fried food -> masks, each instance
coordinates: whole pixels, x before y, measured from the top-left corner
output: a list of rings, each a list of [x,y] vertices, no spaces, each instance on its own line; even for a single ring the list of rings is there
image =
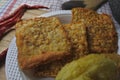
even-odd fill
[[[81,8],[73,8],[72,11],[72,22],[70,23],[77,23],[81,22],[87,24],[85,23],[89,23],[89,21],[90,21],[98,16],[98,14],[94,11],[89,9]]]
[[[86,28],[84,24],[82,23],[78,23],[74,24],[68,24],[64,25],[65,30],[68,34],[68,39],[69,37],[71,44],[72,42],[72,52],[74,56],[73,59],[77,59],[80,58],[80,57],[88,54],[88,48],[87,39],[86,34],[87,36],[86,32]]]
[[[56,77],[56,76],[63,66],[64,66],[68,63],[72,61],[72,57],[70,56],[68,57],[63,57],[63,59],[50,62],[50,63],[40,66],[36,68],[35,67],[34,74],[33,75],[37,77]]]
[[[69,55],[71,47],[69,39],[67,39],[67,36],[65,32],[61,26],[58,18],[54,17],[44,18],[46,17],[40,17],[42,18],[38,18],[29,20],[22,21],[17,24],[16,25],[17,28],[16,33],[16,41],[18,49],[18,62],[21,69],[30,69],[49,62],[56,60],[58,60],[64,56]]]
[[[108,15],[104,14],[99,14],[94,11],[88,9],[80,8],[74,8],[72,11],[72,23],[84,23],[87,27],[87,36],[89,51],[92,53],[111,53],[115,52],[116,53],[118,48],[117,41],[118,43],[117,34],[115,28],[111,19]]]
[[[79,58],[88,54],[87,42],[86,37],[86,29],[84,25],[85,24],[79,23],[77,24],[67,24],[63,25],[66,32],[70,41],[72,46],[70,47],[72,47],[71,54],[69,57],[64,57],[63,59],[56,61],[50,63],[42,66],[38,67],[38,70],[36,70],[35,75],[39,76],[48,77],[48,76],[51,77],[55,77],[59,71],[60,71],[63,66],[69,62],[71,62],[71,61]]]
[[[115,62],[107,58],[105,58],[105,57],[98,54],[92,54],[87,56],[86,56],[75,61],[73,61],[70,63],[64,66],[58,74],[55,80],[118,80],[118,76],[117,67],[115,63],[113,63]]]
[[[58,73],[66,64],[71,62],[71,58],[67,59],[64,58],[64,59],[57,61],[52,62],[48,64],[41,66],[35,70],[34,74],[36,75],[34,76],[48,77],[56,77],[56,76]],[[120,75],[120,55],[119,55],[115,53],[111,54],[102,53],[100,54],[93,54],[95,55],[99,55],[105,58],[107,58],[111,60],[115,63],[116,67],[117,67],[118,75]],[[65,62],[68,61],[67,63]]]
[[[116,43],[118,42],[117,35],[115,29],[115,28],[111,19],[108,15],[104,14],[99,14],[94,11],[86,9],[80,8],[76,8],[72,10],[72,22],[69,24],[64,24],[60,23],[59,19],[55,17],[50,17],[46,18],[44,17],[27,20],[22,21],[16,24],[16,41],[18,49],[18,63],[20,67],[24,72],[28,73],[32,73],[32,75],[39,77],[55,77],[58,73],[56,80],[62,80],[62,78],[65,78],[65,80],[69,80],[73,79],[80,80],[84,80],[84,78],[88,80],[107,80],[116,80],[116,65],[120,72],[119,61],[119,60],[113,58],[115,57],[111,56],[107,58],[103,55],[98,55],[101,54],[107,54],[116,53],[117,51],[118,44]],[[82,57],[92,53],[96,53],[96,55],[91,55],[85,58],[82,58]],[[68,63],[68,67],[62,68],[66,65],[66,67]],[[106,73],[104,69],[108,71]],[[110,76],[114,76],[111,79]],[[100,74],[104,77],[99,76]],[[60,70],[63,68],[61,72]],[[105,78],[103,74],[105,74]],[[60,72],[58,75],[59,70]],[[75,60],[77,61],[72,61]],[[64,71],[65,68],[65,73]],[[107,74],[109,73],[110,75]]]

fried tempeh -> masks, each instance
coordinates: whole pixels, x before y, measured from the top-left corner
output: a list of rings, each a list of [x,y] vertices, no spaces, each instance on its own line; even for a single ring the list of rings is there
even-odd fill
[[[72,11],[72,23],[84,23],[87,27],[87,36],[89,51],[93,53],[102,53],[100,52],[110,53],[117,52],[118,46],[117,41],[118,43],[117,34],[115,28],[111,19],[110,16],[109,16],[106,14],[99,14],[94,11],[88,9],[78,8],[74,8]]]
[[[63,59],[56,61],[50,63],[39,67],[37,71],[36,69],[35,75],[39,76],[48,77],[55,77],[57,74],[61,69],[64,65],[72,61],[84,56],[88,54],[87,42],[86,37],[86,28],[84,24],[80,23],[76,24],[67,24],[63,25],[64,28],[67,34],[72,46],[71,51],[72,54],[71,55],[67,57],[63,57]]]
[[[68,34],[68,39],[69,37],[71,44],[72,42],[72,52],[74,56],[74,60],[76,57],[76,59],[80,58],[80,57],[88,54],[88,48],[87,37],[85,36],[87,36],[86,32],[86,28],[84,24],[82,23],[77,23],[75,24],[65,24],[64,26],[65,30]]]
[[[59,21],[58,18],[54,17],[44,18],[46,17],[42,17],[40,18],[39,18],[28,20],[23,21],[19,22],[16,26],[16,39],[18,50],[18,62],[21,69],[30,69],[46,63],[49,62],[60,59],[61,58],[64,56],[69,55],[70,53],[71,46],[69,41],[65,32],[61,26]]]
[[[32,73],[36,76],[43,77],[55,77],[59,71],[60,71],[63,66],[72,61],[91,53],[100,53],[98,54],[106,53],[110,53],[117,52],[117,36],[113,23],[111,19],[108,15],[104,14],[99,14],[91,10],[80,8],[76,8],[72,10],[72,22],[69,24],[62,25],[58,19],[56,17],[42,18],[27,20],[19,22],[16,26],[17,28],[16,33],[18,52],[18,62],[20,66],[21,69],[32,69]]]

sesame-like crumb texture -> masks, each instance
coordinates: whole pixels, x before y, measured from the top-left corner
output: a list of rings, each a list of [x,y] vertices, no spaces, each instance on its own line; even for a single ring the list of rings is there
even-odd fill
[[[42,18],[38,18],[29,20],[22,21],[16,24],[16,41],[18,49],[18,59],[19,65],[21,69],[29,69],[48,62],[59,59],[64,56],[70,54],[70,44],[69,40],[68,40],[65,32],[61,26],[59,20],[55,17],[48,17],[50,18],[40,17]]]
[[[36,68],[34,73],[32,74],[37,77],[39,76],[40,77],[56,77],[56,76],[58,73],[62,68],[64,66],[68,63],[72,61],[72,58],[70,57],[65,58],[67,57],[63,57],[63,59],[54,61],[44,65],[40,66]]]
[[[82,23],[78,23],[74,24],[65,24],[64,26],[65,30],[68,34],[68,38],[69,38],[72,44],[72,51],[74,56],[74,60],[76,58],[77,59],[84,55],[87,55],[88,51],[87,37],[86,32],[86,26]]]
[[[112,58],[112,54],[117,52],[118,47],[117,34],[111,18],[109,15],[105,14],[99,14],[94,11],[88,9],[80,8],[75,8],[73,9],[72,10],[72,20],[73,21],[68,24],[64,24],[60,23],[59,19],[55,17],[48,17],[46,18],[44,17],[32,19],[20,21],[20,22],[16,24],[16,40],[18,51],[18,61],[20,68],[24,71],[32,71],[32,75],[39,77],[55,77],[58,73],[65,65],[70,63],[70,62],[75,60],[92,53],[99,54],[103,54],[108,56],[117,62],[118,68],[119,66],[119,60],[114,58],[114,55]]]
[[[87,43],[86,34],[86,29],[85,25],[81,23],[76,23],[78,24],[64,24],[63,26],[67,34],[72,46],[70,47],[72,47],[71,54],[69,57],[63,57],[63,59],[56,61],[54,61],[48,64],[38,67],[35,73],[36,76],[51,77],[55,77],[61,69],[66,64],[74,60],[79,59],[79,58],[84,56],[88,54],[88,50],[87,46],[88,47]]]
[[[86,9],[80,8],[74,8],[72,11],[72,23],[76,23],[80,22],[84,23],[87,27],[87,36],[89,51],[93,53],[99,53],[103,52],[107,53],[111,53],[115,52],[116,54],[118,47],[117,34],[111,18],[106,14],[99,14],[94,11]]]

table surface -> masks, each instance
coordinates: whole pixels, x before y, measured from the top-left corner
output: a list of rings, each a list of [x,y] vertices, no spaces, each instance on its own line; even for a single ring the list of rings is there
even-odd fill
[[[6,34],[3,38],[3,39],[0,40],[0,52],[1,52],[7,48],[8,48],[9,44],[14,36],[15,36],[15,32],[14,28]],[[27,10],[23,16],[22,19],[26,19],[33,18],[42,14],[48,12],[48,11],[37,9],[33,10]],[[0,65],[0,80],[6,80],[5,69],[5,63],[1,64]]]

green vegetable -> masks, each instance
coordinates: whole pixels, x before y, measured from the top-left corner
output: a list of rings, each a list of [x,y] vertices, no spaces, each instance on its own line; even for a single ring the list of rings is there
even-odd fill
[[[55,80],[117,80],[117,67],[116,65],[112,60],[108,59],[101,55],[97,54],[93,54],[89,55],[85,57],[79,59],[75,61],[73,61],[70,63],[64,66],[60,72],[58,74]]]

